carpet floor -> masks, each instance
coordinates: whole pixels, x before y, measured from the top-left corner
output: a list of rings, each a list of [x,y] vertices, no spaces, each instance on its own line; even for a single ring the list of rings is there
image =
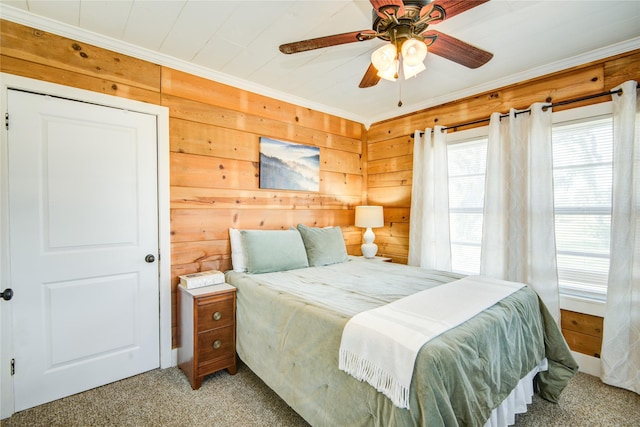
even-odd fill
[[[200,390],[192,390],[186,378],[178,368],[158,369],[17,413],[0,423],[4,427],[25,426],[33,427],[144,426],[213,426],[217,427],[284,426],[309,426],[306,422],[260,380],[250,369],[240,362],[237,375],[233,376],[224,371],[205,377]],[[640,426],[640,396],[632,392],[604,385],[598,378],[580,373],[572,379],[562,395],[559,404],[553,404],[535,396],[528,412],[517,417],[515,426],[608,426],[624,427]]]

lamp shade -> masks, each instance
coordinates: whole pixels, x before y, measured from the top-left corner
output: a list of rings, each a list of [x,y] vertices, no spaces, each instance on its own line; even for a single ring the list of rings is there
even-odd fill
[[[384,70],[378,71],[377,75],[381,78],[390,81],[396,81],[398,74],[398,70],[399,62],[398,60],[394,60],[393,64],[391,66]]]
[[[410,66],[407,62],[403,62],[403,72],[405,79],[405,80],[415,76],[426,69],[425,65],[421,62],[414,66]]]
[[[403,69],[405,80],[415,76],[426,69],[426,68],[423,62],[427,53],[427,47],[424,41],[422,41],[415,39],[409,39],[404,42],[401,48]]]
[[[355,209],[355,226],[363,228],[378,228],[384,226],[383,206],[357,206]]]
[[[379,71],[383,71],[387,69],[392,66],[397,58],[397,52],[396,47],[392,44],[386,44],[374,51],[371,56],[371,60],[374,67]]]
[[[377,75],[385,80],[395,81],[397,76],[398,66],[397,52],[396,47],[392,44],[387,44],[373,52],[371,57],[372,63],[378,72]]]
[[[424,41],[420,41],[416,39],[407,39],[402,45],[401,50],[403,61],[409,66],[416,66],[424,61],[427,53],[427,47]]]

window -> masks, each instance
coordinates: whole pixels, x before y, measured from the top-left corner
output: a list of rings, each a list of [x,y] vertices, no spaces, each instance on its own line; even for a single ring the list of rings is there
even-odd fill
[[[454,141],[454,136],[450,134],[448,149],[449,195],[450,229],[452,265],[452,271],[467,274],[479,274],[480,266],[481,239],[483,219],[485,170],[486,166],[487,140],[486,136],[473,137],[462,141]]]
[[[612,120],[610,112],[610,103],[606,103],[554,113],[554,124],[552,133],[556,244],[559,281],[561,293],[599,299],[605,299],[609,264],[609,240],[611,217],[612,168]],[[450,134],[448,140],[448,156],[452,271],[468,274],[478,274],[480,270],[481,242],[483,215],[487,135],[488,128],[477,129]]]
[[[563,293],[605,299],[609,264],[609,250],[611,218],[613,133],[611,115],[564,121],[553,125],[553,165],[556,243],[559,282]]]

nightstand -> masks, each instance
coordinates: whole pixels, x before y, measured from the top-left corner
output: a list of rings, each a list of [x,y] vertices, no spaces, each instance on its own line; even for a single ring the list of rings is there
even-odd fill
[[[192,289],[179,286],[178,299],[181,344],[178,350],[178,365],[188,378],[194,390],[199,388],[204,377],[225,368],[233,376],[237,371],[235,345],[236,335],[235,324],[236,302],[236,288],[225,283],[221,284]]]
[[[388,257],[375,256],[374,258],[366,258],[363,256],[361,256],[359,257],[366,261],[381,262],[392,262],[392,258]]]

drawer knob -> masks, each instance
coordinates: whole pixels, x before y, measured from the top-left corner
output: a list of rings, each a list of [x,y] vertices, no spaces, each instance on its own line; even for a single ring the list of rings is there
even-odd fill
[[[220,348],[221,344],[222,344],[220,340],[217,340],[213,342],[213,348],[216,349]]]
[[[213,320],[217,321],[221,319],[222,315],[218,310],[217,312],[215,312],[212,316]]]

